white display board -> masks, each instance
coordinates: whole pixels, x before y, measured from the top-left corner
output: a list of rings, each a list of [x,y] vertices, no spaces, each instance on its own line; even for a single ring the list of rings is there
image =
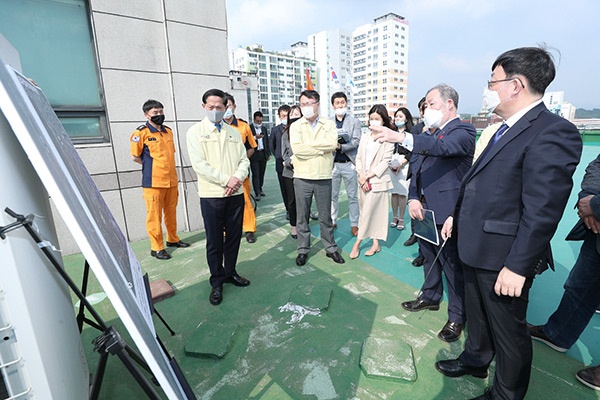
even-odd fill
[[[132,338],[169,399],[187,399],[184,390],[157,340],[140,265],[58,118],[41,90],[12,68],[0,60],[0,107],[75,240]],[[26,215],[29,210],[21,210],[14,206],[13,211]]]

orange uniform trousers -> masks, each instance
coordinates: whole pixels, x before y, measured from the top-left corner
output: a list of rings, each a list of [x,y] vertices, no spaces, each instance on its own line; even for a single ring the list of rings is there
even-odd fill
[[[177,234],[177,230],[176,209],[178,201],[178,186],[168,188],[143,188],[143,197],[146,202],[147,215],[146,218],[146,228],[151,244],[151,250],[159,251],[164,249],[163,233],[162,228],[163,216],[164,214],[164,222],[167,234],[167,242],[178,242],[180,239]]]
[[[256,232],[256,217],[253,205],[250,197],[251,189],[250,179],[251,178],[247,177],[243,182],[244,194],[244,202],[243,225],[243,232]]]

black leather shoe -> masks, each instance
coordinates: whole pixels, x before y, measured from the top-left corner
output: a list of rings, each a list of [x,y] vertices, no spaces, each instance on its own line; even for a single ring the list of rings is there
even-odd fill
[[[528,330],[532,339],[539,341],[545,344],[550,347],[554,350],[563,353],[567,351],[567,348],[563,348],[554,343],[543,331],[543,326],[535,326],[528,323]]]
[[[240,287],[244,287],[250,285],[250,281],[247,279],[236,274],[237,275],[233,275],[225,280],[224,282],[226,283],[230,283],[236,286]]]
[[[169,247],[186,248],[190,246],[190,244],[188,243],[186,243],[180,240],[181,241],[175,242],[166,242],[167,246]]]
[[[417,237],[414,234],[410,234],[412,235],[404,242],[404,246],[410,246],[414,245],[417,241]]]
[[[213,287],[210,293],[209,300],[212,305],[219,305],[222,301],[223,297],[222,292],[222,287],[216,288]]]
[[[444,375],[450,377],[459,377],[465,375],[471,375],[478,378],[486,378],[488,375],[488,367],[472,367],[465,365],[458,359],[452,360],[442,360],[435,363],[435,366],[438,371]]]
[[[310,215],[310,219],[313,220],[318,220],[318,215],[316,213],[312,213],[311,211]]]
[[[452,342],[458,340],[462,332],[464,325],[456,322],[447,321],[447,322],[442,329],[438,334],[438,338],[446,342]]]
[[[494,387],[489,387],[485,389],[484,394],[475,398],[469,399],[472,400],[491,400],[493,399],[492,394],[492,388]]]
[[[261,197],[265,197],[267,195],[262,191],[260,191],[260,195]]]
[[[401,304],[404,309],[411,312],[416,312],[427,309],[430,310],[435,311],[439,310],[439,303],[435,304],[426,302],[422,299],[415,299],[415,300],[404,302]]]
[[[418,256],[412,261],[412,265],[416,267],[422,266],[424,262],[424,257],[422,256]]]
[[[335,262],[339,264],[341,264],[345,263],[345,261],[341,255],[337,251],[335,252],[326,254],[328,258],[330,258]]]
[[[171,257],[164,249],[157,252],[158,251],[151,250],[150,254],[154,257],[161,260],[167,260],[171,258]]]
[[[299,266],[303,266],[306,264],[307,258],[307,254],[298,254],[298,255],[296,259],[296,265]]]
[[[247,232],[245,235],[246,239],[248,243],[255,243],[256,241],[256,237],[253,232]]]

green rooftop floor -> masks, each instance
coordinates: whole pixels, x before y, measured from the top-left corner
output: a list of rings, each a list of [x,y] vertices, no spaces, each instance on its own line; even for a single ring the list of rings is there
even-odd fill
[[[265,196],[258,204],[257,242],[251,245],[242,239],[237,271],[253,283],[245,289],[226,284],[222,305],[212,306],[209,302],[208,268],[206,264],[204,231],[181,233],[182,239],[193,244],[190,248],[171,250],[172,259],[164,262],[149,256],[149,241],[132,242],[132,247],[151,281],[164,277],[175,289],[176,295],[157,303],[156,308],[177,333],[173,337],[156,317],[157,333],[170,353],[176,358],[198,399],[412,399],[467,399],[480,395],[492,380],[467,377],[453,379],[445,377],[434,369],[435,360],[458,357],[465,339],[450,344],[440,341],[436,335],[447,319],[446,303],[436,312],[410,313],[402,310],[400,302],[413,299],[423,279],[422,269],[410,265],[418,248],[402,246],[410,232],[390,229],[388,241],[382,244],[382,251],[374,256],[350,260],[348,255],[353,243],[347,218],[347,200],[341,199],[341,216],[335,236],[347,263],[340,265],[327,258],[319,239],[315,235],[307,263],[303,268],[295,266],[296,242],[290,235],[273,166],[271,161],[266,172]],[[598,399],[600,394],[580,384],[573,375],[585,365],[600,364],[600,314],[593,319],[577,344],[566,355],[555,352],[541,343],[534,343],[534,365],[527,399]],[[600,147],[587,146],[574,180],[575,188],[553,244],[557,272],[548,271],[536,279],[530,296],[529,319],[534,324],[543,323],[556,307],[562,294],[562,286],[578,253],[580,242],[566,242],[562,240],[575,221],[574,204],[585,167],[597,154]],[[144,394],[116,357],[110,357],[103,382],[100,399],[144,399]],[[115,325],[130,345],[134,345],[106,298],[95,306],[107,323]],[[82,335],[90,370],[95,371],[98,356],[92,351],[91,340],[100,333],[87,326]],[[66,268],[76,282],[81,281],[84,261],[80,254],[64,257]],[[312,302],[306,314],[279,309],[290,302]],[[92,275],[88,295],[102,291]],[[311,222],[313,233],[318,236],[318,223]],[[364,241],[362,254],[371,243]]]

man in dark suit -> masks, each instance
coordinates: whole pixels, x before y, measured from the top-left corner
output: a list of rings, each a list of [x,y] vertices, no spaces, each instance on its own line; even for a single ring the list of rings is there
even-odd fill
[[[559,352],[565,352],[574,345],[588,324],[600,304],[600,175],[600,155],[589,164],[582,182],[577,204],[577,213],[580,218],[566,240],[584,240],[578,258],[569,275],[564,287],[564,293],[557,309],[550,317],[546,324],[538,326],[529,325],[529,331],[533,339],[544,343]],[[577,379],[587,386],[600,391],[600,365],[580,370],[576,375]]]
[[[417,135],[391,131],[387,132],[380,128],[372,130],[393,136],[392,140],[399,142],[413,152],[411,160],[412,177],[410,182],[408,198],[409,213],[412,219],[423,220],[423,209],[429,209],[434,211],[439,232],[447,216],[452,214],[458,197],[461,180],[472,164],[476,132],[471,124],[461,122],[457,115],[458,93],[448,85],[440,84],[428,91],[426,97],[427,107],[424,114],[425,124],[431,128],[430,132]],[[422,295],[416,299],[402,303],[402,307],[407,311],[416,312],[427,309],[438,310],[443,291],[442,271],[446,277],[449,302],[447,322],[437,336],[442,340],[448,342],[456,341],[461,335],[465,321],[464,304],[464,287],[462,269],[458,263],[455,240],[451,239],[442,247],[419,238],[419,244],[425,260],[423,265],[425,278],[422,288]]]
[[[290,106],[286,105],[281,105],[278,110],[278,115],[281,122],[280,124],[272,128],[269,137],[269,146],[271,154],[273,154],[275,158],[275,167],[282,196],[284,205],[287,213],[287,209],[286,192],[282,174],[283,172],[283,159],[282,152],[281,137],[287,125],[288,118],[288,114],[290,110]],[[289,220],[289,214],[287,214],[288,218]]]
[[[545,49],[530,47],[511,50],[499,56],[493,64],[491,78],[484,93],[484,106],[504,119],[504,123],[463,179],[455,211],[446,221],[442,230],[442,239],[451,235],[457,239],[458,253],[464,269],[466,314],[469,326],[465,347],[458,359],[437,361],[436,368],[443,374],[452,378],[467,375],[485,378],[492,359],[497,357],[493,385],[476,399],[524,399],[529,384],[532,356],[532,345],[526,321],[528,294],[535,275],[553,266],[550,244],[572,188],[572,175],[580,159],[582,144],[580,134],[573,124],[547,110],[542,101],[545,90],[555,77],[555,69],[552,57]]]
[[[264,178],[267,162],[270,158],[269,145],[269,140],[266,127],[262,126],[263,118],[263,113],[257,110],[253,115],[253,124],[250,125],[252,133],[257,144],[257,148],[253,155],[251,156],[250,161],[252,176],[252,184],[254,191],[256,200],[258,201],[265,196],[263,189]]]

